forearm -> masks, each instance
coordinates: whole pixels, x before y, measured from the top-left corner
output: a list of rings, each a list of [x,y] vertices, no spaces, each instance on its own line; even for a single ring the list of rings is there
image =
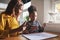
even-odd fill
[[[18,27],[20,28],[13,29],[9,31],[9,33],[13,33],[22,31],[23,30],[23,26]]]
[[[29,34],[29,31],[28,30],[24,30],[23,33],[24,34]]]
[[[39,32],[43,32],[44,31],[44,27],[39,27]]]
[[[25,26],[25,21],[19,28],[13,29],[8,32],[11,33],[18,32],[22,31],[24,26]]]

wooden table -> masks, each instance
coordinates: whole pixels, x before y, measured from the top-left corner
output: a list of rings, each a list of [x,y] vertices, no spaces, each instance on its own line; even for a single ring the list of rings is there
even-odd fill
[[[0,39],[1,40],[29,40],[24,37],[20,35],[21,36],[9,37],[5,39]],[[60,34],[59,33],[49,32],[47,33],[57,34],[58,36],[58,37],[46,39],[44,40],[60,40]]]
[[[18,36],[12,37],[8,37],[4,39],[0,39],[1,40],[29,40],[24,37],[20,35]]]
[[[47,32],[49,33],[59,35],[57,37],[46,39],[44,40],[60,40],[60,33],[52,32]]]

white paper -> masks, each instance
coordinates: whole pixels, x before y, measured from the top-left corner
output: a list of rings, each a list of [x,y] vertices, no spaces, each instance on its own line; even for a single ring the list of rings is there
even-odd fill
[[[41,33],[37,33],[29,34],[23,34],[23,36],[24,36],[31,40],[41,40],[54,37],[59,36],[57,35],[44,32]]]

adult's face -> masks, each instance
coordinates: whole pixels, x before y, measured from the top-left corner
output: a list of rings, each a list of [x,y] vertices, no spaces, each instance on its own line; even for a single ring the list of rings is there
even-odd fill
[[[23,4],[24,3],[20,2],[16,4],[15,9],[15,15],[18,17],[22,12],[23,8]]]
[[[23,10],[22,7],[23,9],[22,5],[21,7],[18,11],[17,9],[18,13],[16,14],[17,16],[18,17],[19,17]]]
[[[18,16],[22,13],[23,9],[23,3],[21,1],[20,5],[21,4],[20,8],[18,10],[18,14],[17,12]]]

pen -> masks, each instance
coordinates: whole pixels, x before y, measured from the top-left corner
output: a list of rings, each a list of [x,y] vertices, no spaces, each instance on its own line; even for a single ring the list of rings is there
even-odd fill
[[[31,40],[30,39],[26,37],[22,34],[22,37],[26,38],[27,40]]]

